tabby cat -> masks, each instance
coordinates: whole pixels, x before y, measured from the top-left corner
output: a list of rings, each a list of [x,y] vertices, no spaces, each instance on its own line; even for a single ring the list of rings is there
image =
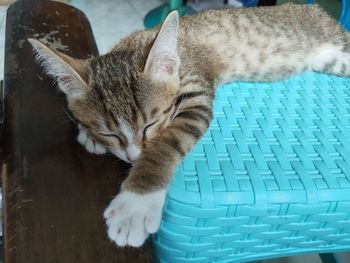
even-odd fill
[[[91,153],[102,154],[108,151],[125,161],[133,164],[129,175],[122,185],[121,191],[111,202],[104,214],[108,228],[108,236],[119,246],[141,246],[150,233],[155,233],[159,228],[166,190],[175,168],[184,156],[202,136],[212,120],[212,103],[215,96],[215,89],[220,83],[237,80],[250,81],[276,81],[307,70],[311,70],[345,76],[350,76],[350,62],[349,37],[342,27],[316,5],[299,5],[288,4],[276,7],[269,7],[238,9],[209,10],[179,19],[177,11],[169,14],[161,27],[136,32],[122,40],[107,54],[86,60],[74,59],[33,39],[28,39],[35,51],[37,60],[43,67],[46,73],[56,79],[60,89],[66,94],[69,109],[79,123],[78,141]]]

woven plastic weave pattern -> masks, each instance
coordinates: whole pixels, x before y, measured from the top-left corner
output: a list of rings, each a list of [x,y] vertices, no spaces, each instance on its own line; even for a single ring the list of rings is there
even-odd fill
[[[284,81],[273,83],[233,83],[224,85],[218,89],[214,107],[214,120],[205,135],[178,167],[174,180],[169,190],[160,231],[153,238],[156,253],[161,262],[241,262],[250,260],[312,252],[341,251],[350,250],[350,79],[313,73],[306,73]]]

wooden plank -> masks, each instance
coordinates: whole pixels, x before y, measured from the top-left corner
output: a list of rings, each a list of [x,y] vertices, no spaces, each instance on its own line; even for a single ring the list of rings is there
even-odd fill
[[[15,0],[0,0],[0,5],[8,5],[12,4]]]
[[[0,0],[0,5],[9,5],[15,2],[17,0]],[[55,1],[60,2],[67,3],[70,1],[68,0],[52,0]]]
[[[4,198],[4,223],[5,263],[45,263],[80,262],[89,263],[104,262],[153,262],[149,242],[141,249],[126,249],[118,248],[108,240],[102,212],[119,189],[120,184],[127,174],[128,167],[122,162],[110,156],[96,156],[88,154],[76,141],[77,129],[65,114],[66,102],[62,95],[58,95],[52,80],[46,77],[34,61],[31,48],[26,39],[30,37],[41,39],[56,46],[62,51],[77,58],[86,58],[97,54],[96,44],[89,24],[84,14],[72,7],[58,2],[31,0],[20,0],[8,8],[6,27],[5,76],[4,83],[5,91],[5,121],[2,139],[4,155],[2,171]]]

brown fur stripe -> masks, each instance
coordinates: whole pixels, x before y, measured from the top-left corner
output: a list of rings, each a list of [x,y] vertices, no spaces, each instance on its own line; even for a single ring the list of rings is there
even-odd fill
[[[143,158],[148,163],[155,165],[158,165],[159,166],[163,164],[162,161],[162,160],[160,157],[159,159],[157,155],[144,155]]]
[[[175,99],[175,103],[174,104],[176,107],[180,105],[180,103],[186,100],[199,96],[201,96],[207,94],[203,91],[196,91],[192,92],[187,92],[180,95]]]
[[[207,128],[209,126],[210,122],[209,117],[199,112],[193,111],[183,111],[178,114],[177,114],[176,118],[181,118],[195,121],[199,121],[201,120],[205,122]]]
[[[175,129],[179,130],[187,134],[192,136],[193,138],[197,140],[201,137],[202,133],[202,132],[199,127],[196,126],[188,123],[184,123],[181,125],[174,126],[174,130]]]
[[[325,64],[323,67],[322,71],[325,72],[330,72],[335,66],[337,62],[337,61],[338,60],[334,59],[330,62]]]
[[[184,87],[190,84],[193,85],[197,85],[201,82],[200,81],[199,79],[187,79],[189,80],[185,80],[181,81],[181,86]]]
[[[184,111],[198,111],[206,115],[211,118],[212,118],[213,114],[211,108],[209,106],[203,105],[193,105],[195,106],[191,106],[181,109]]]
[[[172,148],[182,156],[186,153],[186,152],[181,145],[180,139],[175,136],[175,134],[170,134],[170,135],[165,141],[166,144]]]

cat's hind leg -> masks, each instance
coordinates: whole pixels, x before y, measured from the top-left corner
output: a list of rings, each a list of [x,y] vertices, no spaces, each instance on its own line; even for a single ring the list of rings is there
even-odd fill
[[[338,47],[330,45],[326,45],[316,49],[312,55],[310,63],[311,65],[311,69],[315,71],[320,72],[341,76],[350,76],[350,53],[342,51],[342,49]]]

